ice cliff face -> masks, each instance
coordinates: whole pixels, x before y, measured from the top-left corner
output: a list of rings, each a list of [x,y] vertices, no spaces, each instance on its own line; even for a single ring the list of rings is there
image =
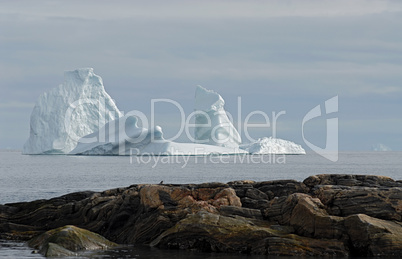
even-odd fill
[[[79,138],[96,131],[107,122],[115,119],[121,116],[121,113],[111,98],[106,92],[103,85],[102,79],[94,73],[92,68],[85,68],[65,72],[63,84],[42,94],[37,101],[31,115],[30,122],[30,136],[23,148],[23,154],[66,154],[76,147]]]
[[[197,85],[195,99],[195,109],[196,113],[195,120],[196,127],[195,128],[195,138],[197,143],[200,143],[225,147],[237,148],[241,142],[241,137],[229,119],[224,109],[224,105],[225,103],[222,97],[217,93],[211,90],[209,90]]]
[[[240,148],[252,154],[306,154],[305,150],[299,145],[293,142],[281,139],[269,137],[264,137],[254,142],[240,145]]]

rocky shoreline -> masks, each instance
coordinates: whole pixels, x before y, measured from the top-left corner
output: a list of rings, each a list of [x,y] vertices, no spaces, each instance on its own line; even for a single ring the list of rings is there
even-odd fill
[[[383,176],[357,175],[327,175],[310,176],[303,181],[285,180],[258,182],[244,180],[225,183],[185,184],[141,184],[99,192],[90,191],[74,193],[51,199],[0,205],[0,239],[30,240],[31,247],[41,250],[44,246],[44,239],[37,236],[55,232],[58,228],[67,233],[64,227],[68,225],[67,229],[76,231],[75,227],[94,232],[117,244],[145,244],[164,249],[184,249],[211,252],[228,252],[252,254],[317,256],[402,256],[402,182]],[[107,246],[102,244],[78,245],[74,244],[67,248],[53,239],[47,241],[71,252]],[[48,256],[47,252],[39,251]]]

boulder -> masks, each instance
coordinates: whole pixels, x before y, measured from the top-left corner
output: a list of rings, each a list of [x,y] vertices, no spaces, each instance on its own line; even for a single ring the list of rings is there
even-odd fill
[[[102,250],[117,246],[118,245],[93,232],[70,225],[68,225],[63,227],[48,231],[32,239],[28,243],[28,245],[33,248],[39,250],[40,253],[47,257],[58,256],[75,256],[78,252],[90,250]]]
[[[296,193],[287,197],[285,196],[272,200],[269,207],[264,210],[264,218],[270,221],[275,221],[282,225],[287,225],[292,226],[297,234],[308,237],[332,239],[342,239],[344,235],[343,218],[329,215],[321,201],[306,194]]]
[[[377,219],[363,214],[351,215],[345,219],[345,227],[350,238],[352,254],[356,256],[385,256],[402,257],[402,226],[401,222],[385,221],[386,220]]]

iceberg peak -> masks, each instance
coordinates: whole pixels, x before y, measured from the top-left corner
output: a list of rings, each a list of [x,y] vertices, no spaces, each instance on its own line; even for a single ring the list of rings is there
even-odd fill
[[[60,85],[42,94],[38,99],[32,112],[30,120],[30,136],[23,148],[23,154],[66,154],[75,148],[79,139],[84,136],[96,131],[107,122],[122,116],[112,98],[106,92],[101,78],[93,72],[93,68],[83,68],[64,72],[64,82]]]
[[[241,142],[241,138],[239,134],[228,117],[224,109],[224,99],[217,93],[211,90],[207,90],[201,86],[197,86],[195,98],[195,109],[196,113],[195,118],[195,140],[199,143],[234,148],[238,148]]]
[[[223,110],[224,108],[225,101],[224,100],[219,94],[212,90],[208,90],[203,87],[199,85],[196,87],[195,102],[195,110],[206,111],[212,110],[216,111]]]

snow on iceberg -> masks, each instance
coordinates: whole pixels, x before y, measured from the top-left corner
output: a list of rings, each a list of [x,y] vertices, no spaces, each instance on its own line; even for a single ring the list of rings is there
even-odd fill
[[[224,109],[224,99],[217,93],[211,90],[209,90],[197,85],[195,97],[195,110],[196,114],[195,119],[195,138],[197,143],[200,143],[225,147],[238,148],[241,141],[241,137],[229,119]]]
[[[191,143],[178,143],[163,139],[162,127],[158,126],[152,129],[138,127],[137,122],[137,118],[133,116],[127,115],[108,123],[98,131],[81,138],[76,148],[70,152],[70,154],[81,155],[198,155],[221,154],[230,154],[247,153],[237,148],[231,148]]]
[[[305,150],[299,145],[293,142],[281,139],[269,137],[261,138],[254,142],[240,145],[240,148],[252,154],[306,154]]]
[[[107,122],[116,119],[122,115],[110,96],[105,91],[101,77],[95,74],[92,68],[84,68],[65,72],[63,84],[44,93],[39,97],[32,112],[30,120],[30,136],[23,148],[23,154],[67,154],[76,147],[78,139],[97,130]]]

